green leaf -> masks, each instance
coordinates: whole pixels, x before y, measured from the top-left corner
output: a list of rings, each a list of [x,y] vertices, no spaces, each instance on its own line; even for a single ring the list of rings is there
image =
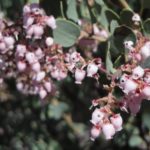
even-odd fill
[[[125,10],[121,11],[120,18],[121,18],[121,22],[122,24],[127,26],[132,27],[133,24],[132,17],[134,13],[134,12],[131,11],[127,9],[123,9]]]
[[[113,20],[117,20],[115,21],[119,22],[119,18],[120,19],[118,15],[113,11],[110,9],[109,9],[104,5],[105,6],[97,7],[97,10],[96,7],[94,11],[98,21],[104,28],[108,30],[111,22]]]
[[[110,43],[109,42],[107,46],[106,59],[106,68],[109,73],[114,73],[117,71],[113,68],[113,64],[111,60],[110,49],[109,51],[110,47]]]
[[[76,22],[77,22],[79,18],[78,19],[78,15],[76,7],[76,0],[67,0],[67,12],[66,13],[68,18]]]
[[[1,2],[4,8],[8,8],[12,6],[13,2],[12,4],[12,0],[5,0],[1,1]]]
[[[113,34],[115,30],[119,25],[117,21],[116,20],[112,20],[110,24],[110,30],[111,34]]]
[[[80,5],[78,5],[78,9],[77,7],[78,13],[80,18],[85,18],[83,19],[90,20],[91,22],[91,17],[90,12],[88,7],[87,2],[86,0],[82,0],[80,3]]]
[[[150,18],[148,19],[146,21],[145,20],[143,24],[144,32],[145,36],[146,36],[150,37]]]
[[[62,149],[59,143],[55,140],[50,140],[48,147],[47,145],[47,150],[62,150]]]
[[[117,13],[110,9],[106,9],[105,14],[109,24],[112,20],[120,21],[119,20],[120,18]]]
[[[96,3],[102,6],[103,5],[105,5],[104,1],[102,0],[95,0]]]
[[[150,57],[149,57],[140,65],[144,68],[150,68]]]
[[[129,140],[129,144],[131,147],[135,147],[140,146],[143,142],[142,138],[140,136],[136,135],[132,135]]]
[[[67,104],[63,102],[59,102],[58,104],[49,104],[48,109],[48,117],[53,119],[57,120],[61,119],[62,115],[67,111],[68,111],[69,108]]]
[[[28,3],[32,3],[30,4],[35,3],[39,3],[41,1],[39,0],[28,0]]]
[[[57,27],[54,31],[53,29],[53,34],[55,43],[57,43],[63,46],[64,47],[69,47],[75,44],[75,43],[80,35],[80,30],[79,26],[78,26],[72,22],[64,19],[57,19],[56,21]]]

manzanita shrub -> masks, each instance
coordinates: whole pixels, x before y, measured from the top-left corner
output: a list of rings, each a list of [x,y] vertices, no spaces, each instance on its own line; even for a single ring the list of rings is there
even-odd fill
[[[123,146],[127,148],[134,147],[141,149],[150,149],[149,120],[147,111],[142,117],[139,113],[141,106],[146,101],[150,100],[150,21],[149,17],[150,5],[150,0],[144,0],[138,1],[134,0],[130,1],[122,0],[74,0],[60,1],[60,12],[59,17],[55,17],[51,14],[47,15],[47,10],[45,6],[46,0],[40,1],[30,1],[26,2],[20,1],[22,8],[22,13],[12,19],[9,18],[9,12],[7,9],[11,6],[12,2],[8,0],[0,2],[2,9],[0,23],[0,84],[2,93],[8,89],[3,88],[12,80],[15,82],[15,86],[22,96],[36,97],[36,101],[40,101],[42,106],[49,112],[40,111],[41,120],[45,121],[47,117],[57,121],[63,119],[72,130],[78,139],[87,139],[86,142],[80,143],[80,147],[85,148],[88,140],[94,141],[103,138],[106,144],[111,140],[119,147]],[[70,107],[74,107],[61,100],[66,99],[68,96],[70,100],[79,99],[82,101],[86,98],[91,101],[91,107],[89,102],[85,105],[90,107],[91,117],[89,115],[89,121],[88,125],[91,129],[83,129],[79,124],[75,124],[71,118]],[[60,149],[56,142],[52,141],[42,149]],[[0,129],[0,135],[4,133],[4,129]],[[36,149],[36,145],[30,145],[32,149]],[[85,131],[86,131],[88,139],[85,138]],[[145,110],[150,109],[144,105]],[[75,137],[69,135],[71,140]],[[22,149],[24,144],[20,144]],[[92,148],[89,144],[88,149]],[[103,146],[102,149],[108,149]],[[85,91],[87,96],[84,97]],[[58,146],[52,147],[53,144]],[[82,105],[81,107],[77,109],[82,109]],[[51,99],[49,103],[48,99]],[[71,82],[73,79],[74,83]]]

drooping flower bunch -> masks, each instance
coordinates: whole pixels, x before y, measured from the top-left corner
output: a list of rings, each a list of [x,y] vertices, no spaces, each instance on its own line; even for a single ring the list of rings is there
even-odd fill
[[[105,136],[106,139],[111,139],[115,133],[116,131],[120,131],[122,129],[122,125],[123,121],[120,115],[113,112],[117,107],[123,111],[128,112],[128,108],[130,110],[131,115],[136,115],[139,111],[143,100],[149,100],[150,98],[150,69],[146,67],[146,64],[144,64],[149,57],[150,55],[150,42],[147,38],[140,35],[136,43],[132,41],[125,41],[124,44],[125,48],[128,50],[127,59],[127,63],[120,66],[116,71],[116,73],[112,78],[110,86],[104,86],[108,91],[108,96],[94,100],[92,102],[92,106],[96,108],[95,109],[92,114],[92,117],[91,122],[93,126],[91,130],[91,139],[94,140],[100,135],[101,131],[102,131]],[[115,87],[119,87],[123,93],[122,99],[121,100],[116,98],[113,94]]]
[[[38,4],[26,4],[23,9],[23,19],[17,22],[13,23],[6,20],[0,20],[0,68],[1,73],[0,76],[1,80],[11,78],[16,78],[16,86],[19,91],[25,94],[39,95],[42,100],[52,91],[53,84],[52,79],[61,80],[68,76],[67,75],[68,71],[72,72],[75,77],[76,83],[80,84],[85,77],[87,71],[87,76],[97,78],[98,76],[98,71],[102,65],[100,57],[89,61],[85,61],[83,57],[75,50],[71,49],[68,53],[64,53],[61,46],[54,42],[52,35],[50,35],[50,30],[56,29],[56,19],[52,16],[47,16],[44,11],[44,10],[40,8]]]

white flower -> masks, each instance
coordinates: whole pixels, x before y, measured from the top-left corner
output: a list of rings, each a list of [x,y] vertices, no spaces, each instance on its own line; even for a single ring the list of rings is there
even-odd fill
[[[130,49],[128,50],[133,50],[134,43],[132,42],[134,41],[125,41],[124,44],[125,48]]]
[[[123,74],[120,79],[120,86],[119,84],[120,88],[122,88],[123,89],[125,84],[128,79],[128,75],[127,74]]]
[[[40,63],[38,62],[34,63],[33,62],[32,66],[31,66],[33,71],[38,72],[40,71],[41,67]]]
[[[2,51],[2,52],[6,50],[6,44],[4,42],[0,42],[0,51]]]
[[[119,115],[121,114],[116,114],[110,118],[111,122],[115,128],[116,131],[118,131],[122,130],[122,125],[123,121],[121,116]]]
[[[27,52],[25,56],[25,57],[29,64],[32,64],[36,62],[37,60],[37,59],[34,53],[32,52]]]
[[[95,75],[98,71],[98,66],[96,64],[92,63],[90,63],[89,65],[88,63],[87,70],[87,76],[89,77],[93,77],[93,75]]]
[[[80,58],[80,53],[74,52],[71,54],[70,55],[70,61],[71,63],[75,63],[79,62]]]
[[[46,89],[45,91],[42,87],[39,92],[39,95],[41,99],[44,99],[47,95]]]
[[[44,85],[45,89],[49,92],[51,92],[52,88],[51,83],[47,81],[44,83]]]
[[[53,29],[54,29],[58,26],[56,26],[56,21],[54,17],[53,16],[49,16],[51,17],[46,18],[46,24]]]
[[[144,95],[145,99],[150,100],[150,86],[147,86],[143,88],[142,93]]]
[[[41,71],[37,73],[36,77],[36,81],[40,82],[42,80],[45,78],[46,74],[44,71]]]
[[[140,14],[135,13],[132,17],[132,21],[136,22],[140,22],[141,20],[140,16],[138,15]]]
[[[91,135],[90,139],[93,141],[95,141],[96,138],[99,137],[99,136],[101,132],[101,128],[99,127],[93,126],[90,133],[91,133]]]
[[[33,29],[34,31],[34,38],[37,39],[41,39],[42,36],[44,32],[43,26],[39,25],[34,25]]]
[[[26,28],[32,25],[34,21],[34,18],[33,17],[29,17],[27,20],[26,25],[25,23],[25,28]]]
[[[16,53],[17,51],[18,56],[24,57],[24,56],[26,52],[26,46],[21,44],[18,44],[16,48]]]
[[[48,47],[53,45],[54,41],[53,38],[49,37],[47,37],[45,42]]]
[[[102,131],[104,135],[107,140],[112,139],[115,133],[115,129],[113,125],[110,123],[104,123],[102,126]]]
[[[128,94],[132,92],[135,92],[138,86],[138,84],[131,79],[128,79],[125,83],[123,91],[124,91],[124,93]]]
[[[75,79],[76,79],[75,83],[77,84],[81,84],[82,82],[82,81],[85,77],[86,72],[85,71],[80,69],[76,69],[75,74]]]
[[[147,44],[146,42],[142,48],[141,46],[140,53],[142,56],[143,60],[147,59],[150,55],[150,42],[147,42]]]
[[[133,79],[137,79],[142,78],[144,74],[144,69],[140,66],[138,66],[132,70],[132,77]]]
[[[44,54],[41,48],[38,48],[34,53],[37,58],[40,59],[44,56]]]
[[[6,36],[5,38],[4,36],[4,41],[6,45],[8,48],[9,49],[13,49],[14,47],[15,40],[14,39],[12,36]]]
[[[19,71],[24,71],[26,68],[26,63],[21,61],[17,62],[17,67]]]
[[[25,5],[23,8],[23,13],[26,13],[24,14],[29,13],[31,12],[30,6],[29,5]]]
[[[144,81],[149,84],[150,82],[150,73],[146,73],[144,77]]]
[[[93,112],[92,115],[92,119],[89,121],[94,125],[95,125],[99,124],[102,120],[105,114],[103,112],[102,113],[100,109],[96,108]]]
[[[16,85],[17,89],[20,91],[22,91],[24,86],[22,82],[18,82]]]
[[[27,33],[26,38],[29,38],[30,39],[34,33],[34,26],[33,25],[31,26],[30,27],[26,29],[26,35]]]

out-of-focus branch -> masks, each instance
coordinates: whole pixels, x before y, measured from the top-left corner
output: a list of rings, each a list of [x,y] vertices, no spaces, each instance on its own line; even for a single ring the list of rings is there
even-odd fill
[[[128,3],[127,4],[126,0],[118,0],[118,1],[123,8],[127,9],[132,10]]]

